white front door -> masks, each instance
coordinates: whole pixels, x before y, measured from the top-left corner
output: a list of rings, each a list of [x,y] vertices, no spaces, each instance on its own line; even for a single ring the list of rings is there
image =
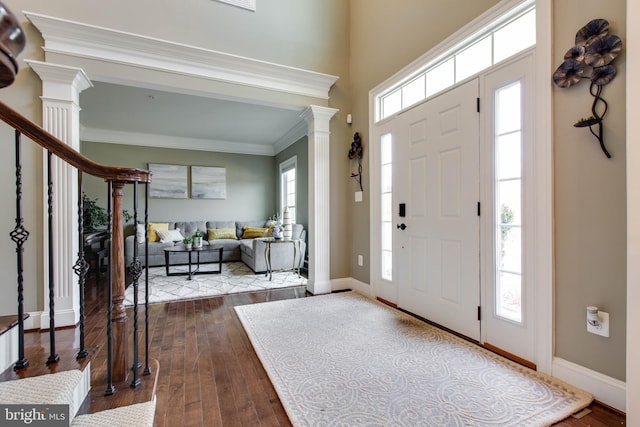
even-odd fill
[[[394,122],[393,201],[393,215],[396,225],[393,230],[394,279],[398,287],[398,303],[399,307],[476,340],[480,340],[480,323],[478,316],[480,300],[479,233],[478,203],[479,199],[479,114],[477,110],[479,84],[477,78],[401,114]]]

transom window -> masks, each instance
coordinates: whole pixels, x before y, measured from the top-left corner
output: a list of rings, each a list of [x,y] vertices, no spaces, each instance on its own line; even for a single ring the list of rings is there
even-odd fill
[[[383,120],[456,84],[534,45],[536,41],[535,2],[531,0],[524,3],[489,26],[471,36],[425,66],[422,70],[386,91],[376,99],[376,121]]]

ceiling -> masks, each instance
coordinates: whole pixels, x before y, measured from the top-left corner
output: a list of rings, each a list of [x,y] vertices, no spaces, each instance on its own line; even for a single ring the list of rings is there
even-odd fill
[[[177,142],[183,138],[198,140],[200,147],[209,147],[214,151],[222,143],[228,148],[238,145],[238,152],[248,152],[247,146],[261,146],[260,155],[268,151],[268,147],[273,147],[273,154],[277,153],[276,143],[282,145],[282,140],[289,132],[303,121],[300,116],[302,110],[289,109],[204,97],[98,82],[93,82],[94,86],[82,92],[80,96],[80,123],[84,135],[91,134],[91,130],[99,130],[101,135],[107,135],[111,132],[122,134],[131,133],[175,137]],[[123,144],[122,137],[112,139]],[[80,136],[84,140],[92,140],[89,138]]]

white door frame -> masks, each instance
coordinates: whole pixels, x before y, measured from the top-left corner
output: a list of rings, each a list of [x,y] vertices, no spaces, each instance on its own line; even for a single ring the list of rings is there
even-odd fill
[[[551,43],[551,23],[552,5],[551,0],[536,0],[536,52],[534,113],[538,131],[536,139],[532,173],[534,190],[532,200],[535,219],[536,241],[532,242],[529,248],[535,258],[536,272],[536,293],[535,316],[537,324],[536,343],[536,362],[538,371],[551,374],[553,355],[553,228],[553,206],[552,119],[551,86],[549,82],[552,56]],[[370,209],[370,257],[371,261],[370,278],[373,294],[388,299],[387,295],[393,295],[393,290],[379,280],[380,272],[376,270],[380,265],[380,229],[379,170],[380,158],[374,145],[377,136],[376,127],[376,98],[386,89],[414,73],[431,60],[442,54],[462,40],[482,28],[518,4],[521,0],[505,0],[471,22],[431,50],[371,90],[369,94],[369,130],[372,146],[369,152],[371,200]]]

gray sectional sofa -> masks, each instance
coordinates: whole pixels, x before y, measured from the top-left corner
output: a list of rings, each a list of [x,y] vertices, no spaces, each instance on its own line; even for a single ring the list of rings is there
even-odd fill
[[[252,221],[150,221],[154,223],[167,222],[169,229],[179,229],[183,237],[191,236],[198,230],[204,233],[203,245],[218,244],[223,245],[223,262],[232,261],[242,261],[256,273],[261,273],[267,270],[265,254],[267,244],[260,238],[242,239],[244,227],[267,227],[266,220]],[[298,240],[297,245],[294,249],[294,244],[271,244],[271,270],[287,269],[293,267],[293,254],[296,250],[296,267],[299,268],[303,265],[306,248],[306,232],[301,224],[293,224],[292,240]],[[160,241],[156,242],[149,242],[149,266],[165,266],[164,248],[176,245],[184,245],[181,241],[164,243]],[[236,239],[223,239],[207,240],[209,229],[223,229],[234,228]],[[135,234],[125,237],[125,265],[129,266],[134,260],[134,244]],[[171,265],[186,264],[189,256],[185,253],[173,253],[170,258]],[[218,251],[214,252],[201,252],[200,257],[201,263],[218,262]],[[139,236],[138,247],[138,255],[141,262],[145,262],[145,248],[144,239]]]

